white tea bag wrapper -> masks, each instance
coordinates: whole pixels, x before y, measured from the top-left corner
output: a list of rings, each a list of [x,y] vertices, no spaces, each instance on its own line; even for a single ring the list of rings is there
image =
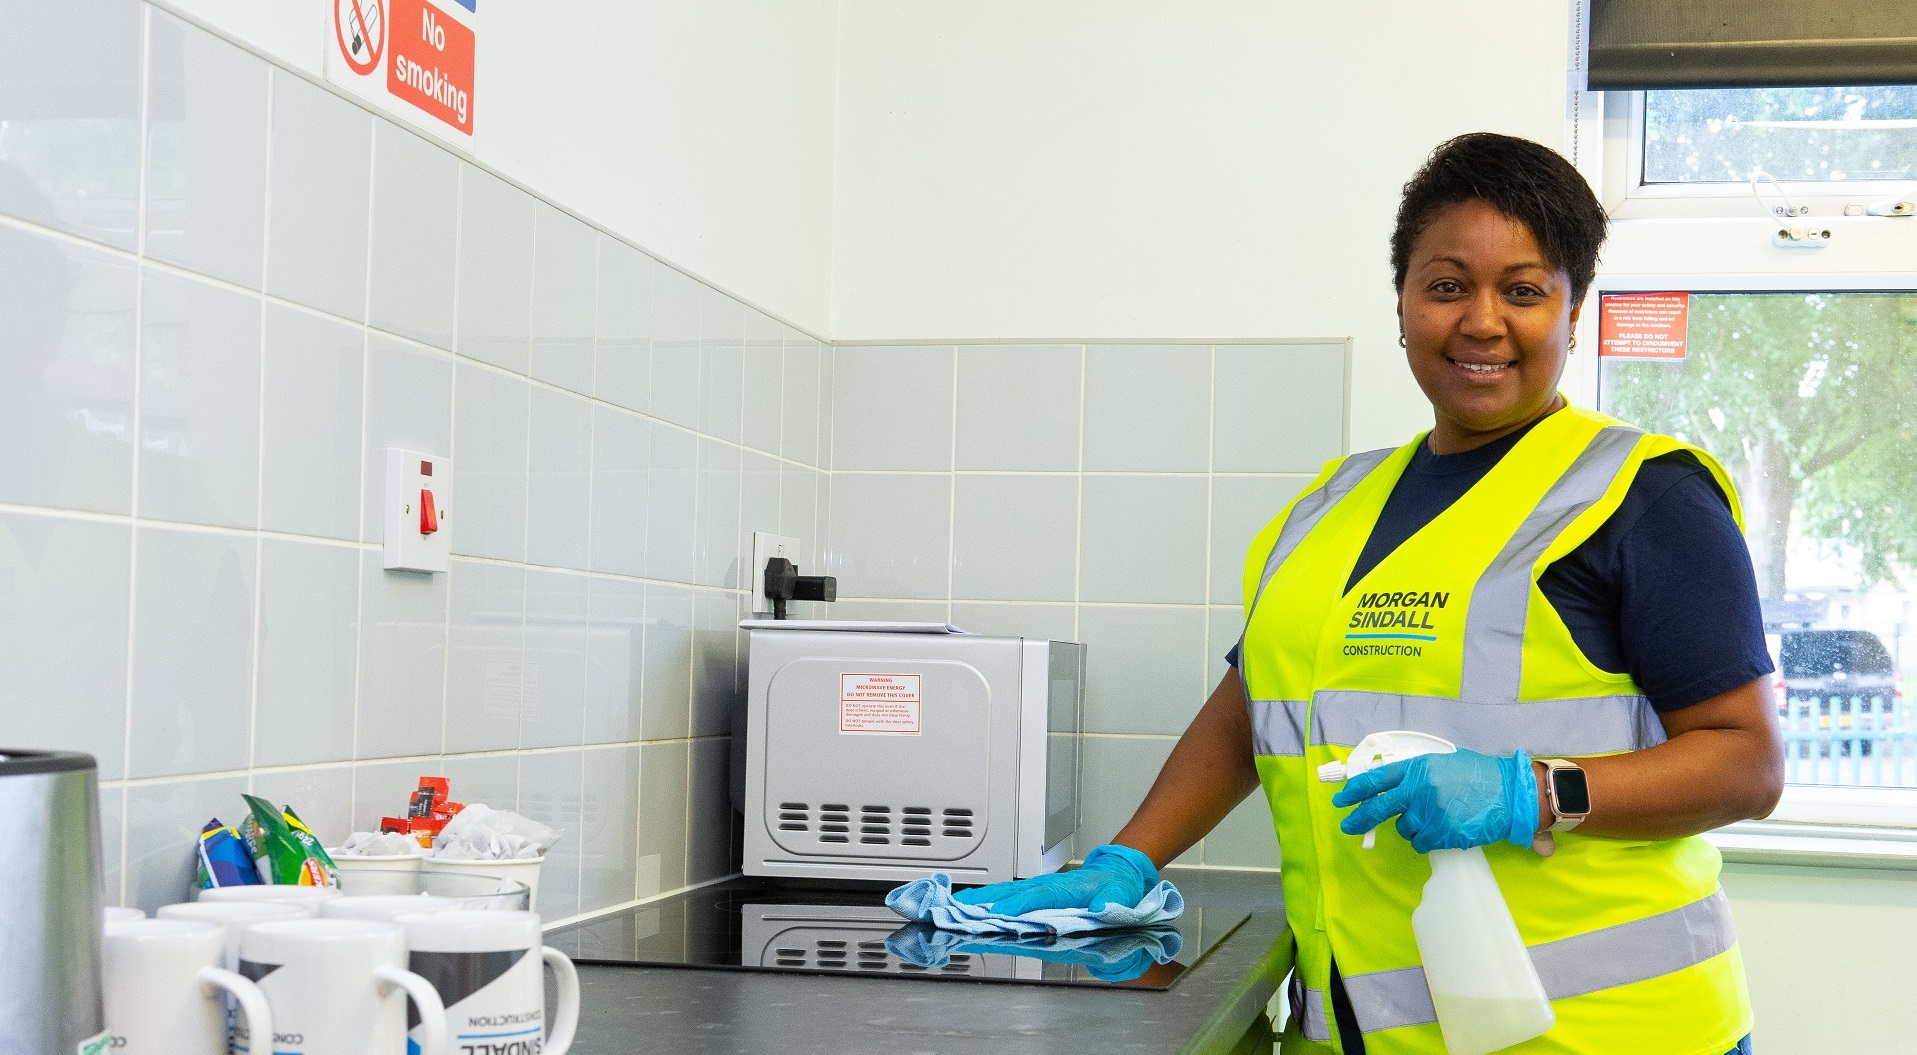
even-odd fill
[[[499,811],[481,804],[469,804],[448,823],[434,841],[430,856],[443,860],[525,860],[540,857],[561,838],[562,832],[511,811]]]

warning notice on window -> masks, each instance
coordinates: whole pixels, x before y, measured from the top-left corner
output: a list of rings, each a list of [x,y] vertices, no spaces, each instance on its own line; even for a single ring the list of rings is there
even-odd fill
[[[887,674],[841,673],[840,732],[847,734],[876,734],[917,735],[921,733],[921,674]]]
[[[1600,357],[1682,361],[1686,355],[1689,292],[1656,292],[1652,293],[1605,294],[1600,299]]]

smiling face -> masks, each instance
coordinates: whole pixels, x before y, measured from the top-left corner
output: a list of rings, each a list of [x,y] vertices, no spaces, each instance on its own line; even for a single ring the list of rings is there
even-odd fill
[[[1563,406],[1556,391],[1578,315],[1568,272],[1547,262],[1528,226],[1478,198],[1445,208],[1420,232],[1413,244],[1398,309],[1410,369],[1434,408],[1435,424],[1427,444],[1434,453],[1445,454],[1475,448],[1532,423]]]

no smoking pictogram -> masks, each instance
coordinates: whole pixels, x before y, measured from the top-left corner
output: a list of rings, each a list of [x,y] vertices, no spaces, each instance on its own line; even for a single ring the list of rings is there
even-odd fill
[[[366,75],[373,73],[378,66],[384,49],[386,26],[383,0],[335,0],[334,22],[337,42],[344,60],[355,73]]]

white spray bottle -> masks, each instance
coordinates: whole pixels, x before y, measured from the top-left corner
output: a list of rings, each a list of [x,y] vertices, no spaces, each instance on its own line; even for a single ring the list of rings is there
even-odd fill
[[[1413,932],[1446,1048],[1450,1055],[1485,1055],[1542,1035],[1554,1025],[1555,1015],[1481,847],[1462,850],[1433,850],[1428,856],[1433,873],[1412,916]],[[1456,751],[1455,745],[1441,738],[1411,731],[1389,731],[1370,734],[1355,747],[1345,763],[1330,762],[1318,768],[1320,782],[1336,783],[1378,766],[1419,755]],[[1375,847],[1375,829],[1364,836],[1364,849]]]

